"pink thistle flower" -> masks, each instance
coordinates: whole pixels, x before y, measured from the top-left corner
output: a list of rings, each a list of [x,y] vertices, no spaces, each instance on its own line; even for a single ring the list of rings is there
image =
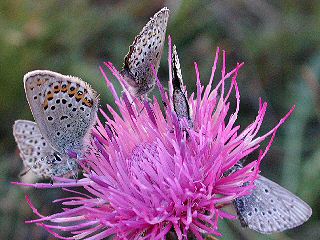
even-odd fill
[[[27,196],[28,203],[39,218],[27,223],[36,223],[60,239],[103,239],[112,235],[119,239],[164,239],[169,232],[174,232],[178,239],[186,239],[192,235],[201,240],[205,234],[221,236],[218,227],[218,219],[235,219],[236,217],[224,211],[222,207],[237,198],[249,194],[258,175],[260,163],[268,151],[278,129],[292,112],[293,108],[275,127],[265,134],[257,136],[266,112],[267,103],[260,100],[259,110],[256,119],[242,131],[236,123],[240,104],[240,95],[237,83],[238,73],[243,64],[239,64],[231,71],[226,71],[226,54],[222,52],[222,78],[213,89],[213,82],[220,53],[219,47],[216,53],[209,84],[205,87],[201,84],[198,67],[195,62],[197,93],[192,93],[188,101],[192,114],[193,128],[188,127],[187,121],[179,121],[173,109],[172,98],[172,91],[167,94],[157,78],[158,87],[165,107],[164,112],[156,98],[151,102],[132,99],[125,89],[122,96],[118,96],[102,67],[100,68],[120,113],[107,104],[109,114],[99,109],[104,118],[93,131],[93,137],[91,149],[87,156],[84,178],[77,181],[71,179],[57,178],[55,184],[31,184],[37,188],[60,188],[73,193],[74,197],[55,200],[63,206],[62,212],[47,216],[41,216]],[[270,136],[268,146],[260,152],[259,157],[241,169],[226,176],[226,172],[254,151],[260,149],[260,143]],[[125,84],[119,73],[109,61],[106,66],[121,83]],[[235,92],[236,105],[231,114],[229,99]],[[171,42],[169,38],[169,69],[171,70]],[[86,194],[70,189],[74,187],[81,187],[87,192]],[[227,80],[231,84],[226,90],[225,84]],[[181,124],[185,124],[185,128],[181,128]],[[172,84],[168,88],[172,90]]]

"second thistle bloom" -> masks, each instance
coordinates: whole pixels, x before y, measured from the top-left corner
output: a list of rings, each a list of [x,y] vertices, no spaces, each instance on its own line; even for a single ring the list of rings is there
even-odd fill
[[[225,212],[221,207],[232,202],[236,198],[249,194],[258,175],[260,162],[268,151],[277,130],[291,112],[281,120],[277,126],[264,135],[257,136],[268,105],[261,101],[256,119],[240,133],[240,126],[236,125],[240,103],[240,95],[237,84],[237,77],[242,63],[227,73],[225,52],[222,56],[222,77],[213,88],[213,81],[220,53],[218,48],[215,58],[210,80],[205,88],[201,83],[198,68],[195,63],[197,92],[191,94],[188,100],[191,115],[192,127],[186,119],[179,120],[172,103],[172,92],[167,93],[157,79],[164,109],[155,97],[152,102],[142,102],[137,99],[131,99],[127,91],[120,97],[102,69],[108,87],[112,93],[119,112],[108,106],[108,113],[100,110],[104,118],[93,133],[94,137],[85,168],[85,178],[75,182],[60,178],[54,187],[82,187],[88,194],[75,193],[75,197],[61,200],[64,207],[62,212],[46,217],[40,215],[39,219],[29,222],[36,222],[58,237],[63,238],[58,232],[67,232],[72,239],[102,239],[112,235],[119,239],[163,239],[170,231],[175,233],[178,239],[185,239],[192,235],[201,240],[204,234],[221,235],[218,231],[218,220],[223,218],[234,219],[235,217]],[[226,172],[254,151],[260,148],[259,144],[270,136],[272,136],[265,150],[260,150],[259,157],[240,170],[227,175]],[[120,82],[124,82],[120,74],[110,63],[106,63],[107,67]],[[231,111],[229,98],[235,95],[236,105]],[[171,43],[169,49],[169,69],[172,69]],[[225,88],[227,80],[229,88]]]

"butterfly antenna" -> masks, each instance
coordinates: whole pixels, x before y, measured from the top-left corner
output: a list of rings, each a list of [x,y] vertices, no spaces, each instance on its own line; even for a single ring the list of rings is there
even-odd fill
[[[19,177],[22,177],[26,175],[31,169],[29,166],[28,168],[27,168],[23,170],[22,171],[19,175]]]

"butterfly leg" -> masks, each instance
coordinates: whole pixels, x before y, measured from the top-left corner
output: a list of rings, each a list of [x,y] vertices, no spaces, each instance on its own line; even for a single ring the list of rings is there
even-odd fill
[[[77,182],[78,178],[78,171],[75,171],[74,167],[72,167],[72,166],[68,160],[67,159],[67,163],[68,167],[72,173],[73,179],[75,179]]]

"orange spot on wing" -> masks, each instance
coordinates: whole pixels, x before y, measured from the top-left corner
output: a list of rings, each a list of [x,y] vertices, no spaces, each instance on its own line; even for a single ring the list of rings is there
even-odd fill
[[[93,100],[91,99],[86,98],[88,97],[84,97],[84,99],[82,101],[86,106],[91,108],[93,105]]]
[[[72,90],[71,91],[71,86],[69,86],[68,91],[69,96],[70,95],[74,95],[77,91],[78,88],[73,87],[75,88]]]
[[[51,91],[48,91],[47,95],[45,97],[45,101],[44,99],[43,106],[43,107],[45,111],[48,107],[48,102],[52,100],[54,95],[55,94]]]
[[[55,94],[56,93],[59,93],[61,89],[61,85],[56,85],[53,90]]]
[[[46,100],[51,101],[53,99],[54,93],[51,92],[47,94],[46,99]]]
[[[68,85],[63,83],[61,87],[61,92],[67,92],[68,89],[70,85],[70,83],[68,83]]]
[[[41,86],[45,81],[44,79],[38,79],[37,84],[37,86]]]
[[[80,101],[83,97],[84,96],[80,96],[76,94],[75,97],[77,101]]]
[[[79,101],[82,99],[83,99],[84,95],[84,93],[81,89],[80,91],[78,87],[76,94],[75,95],[76,100]]]
[[[44,111],[45,110],[48,108],[48,100],[46,98],[43,104]]]

